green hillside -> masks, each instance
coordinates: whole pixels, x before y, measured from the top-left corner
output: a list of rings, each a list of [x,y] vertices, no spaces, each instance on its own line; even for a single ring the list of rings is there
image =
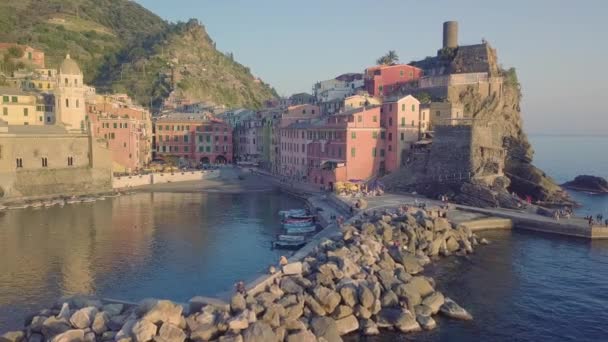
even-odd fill
[[[104,90],[126,91],[142,104],[149,104],[151,99],[158,106],[173,88],[196,100],[203,100],[230,106],[258,107],[265,99],[275,96],[273,90],[264,84],[256,83],[248,70],[216,50],[203,27],[195,21],[175,24],[169,23],[131,0],[0,0],[0,42],[16,42],[44,50],[48,67],[57,67],[67,52],[79,62],[85,74],[85,81]],[[180,82],[172,82],[172,69],[179,70]]]

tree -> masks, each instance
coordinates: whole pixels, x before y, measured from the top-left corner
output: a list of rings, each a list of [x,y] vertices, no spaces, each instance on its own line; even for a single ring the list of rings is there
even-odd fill
[[[399,59],[399,58],[397,54],[394,50],[390,50],[385,55],[381,57],[377,60],[377,64],[382,65],[393,65],[397,63]]]

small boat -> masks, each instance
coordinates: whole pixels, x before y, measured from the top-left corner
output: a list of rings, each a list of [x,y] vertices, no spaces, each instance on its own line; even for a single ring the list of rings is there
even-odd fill
[[[304,215],[306,214],[306,210],[304,209],[289,209],[291,210],[287,210],[279,211],[279,215],[283,217],[288,217],[292,215]]]
[[[285,219],[288,220],[311,220],[315,217],[312,215],[290,215]]]
[[[305,241],[306,237],[303,235],[278,235],[277,239],[280,241],[289,241],[293,242],[300,241]]]
[[[283,225],[284,228],[297,227],[302,227],[314,225],[315,224],[311,221],[305,221],[291,222],[287,221],[289,222],[284,222]]]
[[[82,198],[81,201],[83,203],[88,203],[95,202],[97,199],[93,197],[84,197],[86,198]]]
[[[274,248],[283,249],[298,249],[306,244],[306,242],[304,241],[283,241],[279,240],[273,242],[273,246]]]
[[[291,227],[285,227],[286,230],[288,234],[298,234],[311,233],[316,231],[316,226],[314,225],[309,225],[311,226]]]
[[[76,198],[72,197],[74,198],[70,198],[65,201],[66,204],[71,204],[80,203],[81,201],[80,199]]]
[[[44,206],[44,203],[40,201],[38,201],[30,203],[30,206],[33,208],[39,208]]]
[[[7,207],[7,209],[11,210],[20,209],[24,209],[29,207],[29,205],[25,204],[15,204],[17,205],[12,205]]]

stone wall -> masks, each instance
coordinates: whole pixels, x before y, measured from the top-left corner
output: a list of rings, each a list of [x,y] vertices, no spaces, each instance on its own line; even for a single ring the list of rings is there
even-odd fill
[[[431,149],[429,161],[427,168],[428,172],[427,175],[434,180],[442,176],[449,175],[456,173],[466,173],[471,170],[472,126],[464,125],[459,125],[455,126],[435,126],[435,138]]]

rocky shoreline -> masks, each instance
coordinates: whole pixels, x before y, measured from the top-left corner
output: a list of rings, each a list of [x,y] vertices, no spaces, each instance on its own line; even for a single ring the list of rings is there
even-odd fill
[[[85,297],[74,297],[61,300],[52,308],[42,310],[27,318],[24,330],[9,332],[1,336],[0,341],[20,342],[116,341],[266,341],[340,341],[343,334],[377,335],[382,328],[406,333],[434,329],[437,325],[433,316],[439,314],[455,319],[469,320],[473,317],[454,301],[434,288],[434,279],[421,275],[425,265],[436,257],[471,254],[475,245],[485,242],[464,226],[455,227],[436,210],[426,211],[410,208],[397,212],[351,220],[340,228],[341,236],[331,239],[324,239],[306,258],[282,266],[278,277],[260,293],[235,294],[229,303],[210,303],[195,296],[186,307],[166,300],[144,300],[137,305],[105,304],[97,298]]]

